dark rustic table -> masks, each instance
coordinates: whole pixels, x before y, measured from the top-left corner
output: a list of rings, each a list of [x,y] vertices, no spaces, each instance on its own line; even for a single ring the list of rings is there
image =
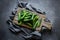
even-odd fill
[[[28,2],[35,6],[36,8],[41,9],[41,10],[46,12],[46,15],[49,20],[51,20],[53,26],[52,33],[50,34],[43,34],[42,36],[42,40],[60,40],[60,0],[19,0],[21,1]],[[0,40],[24,40],[20,35],[19,37],[12,33],[8,30],[8,27],[6,23],[6,20],[8,20],[10,15],[11,15],[11,11],[15,8],[17,4],[17,0],[0,0]]]

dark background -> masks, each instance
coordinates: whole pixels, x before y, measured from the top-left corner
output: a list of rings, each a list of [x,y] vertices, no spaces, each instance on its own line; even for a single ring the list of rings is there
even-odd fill
[[[49,20],[51,20],[53,27],[52,32],[53,30],[52,34],[43,34],[42,36],[42,40],[60,40],[60,0],[21,0],[19,1],[29,2],[30,3],[37,8],[41,9],[41,10],[46,12],[47,14],[46,15]],[[17,0],[0,0],[0,40],[24,40],[21,36],[18,38],[19,37],[11,33],[8,29],[8,27],[6,23],[6,20],[8,20],[10,15],[11,15],[11,11],[15,8],[17,4]]]

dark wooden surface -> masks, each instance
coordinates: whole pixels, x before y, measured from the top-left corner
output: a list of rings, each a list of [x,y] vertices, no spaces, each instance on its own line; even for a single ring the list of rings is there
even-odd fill
[[[43,34],[42,36],[42,40],[60,40],[60,0],[19,0],[22,1],[29,2],[30,3],[37,8],[41,9],[41,10],[46,12],[47,14],[46,15],[49,20],[51,20],[53,27],[52,32],[53,30],[52,34]],[[19,37],[12,33],[8,30],[8,27],[6,23],[6,20],[8,20],[10,15],[11,15],[11,11],[15,8],[17,4],[17,0],[0,0],[0,40],[24,40],[20,35]]]

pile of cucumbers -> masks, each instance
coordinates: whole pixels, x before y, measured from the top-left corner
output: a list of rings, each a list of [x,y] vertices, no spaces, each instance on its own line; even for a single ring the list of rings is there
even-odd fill
[[[28,27],[32,27],[32,29],[35,29],[36,27],[40,27],[42,20],[39,16],[32,12],[28,10],[24,10],[26,9],[22,10],[18,13],[18,24],[20,25],[24,24],[30,26]]]

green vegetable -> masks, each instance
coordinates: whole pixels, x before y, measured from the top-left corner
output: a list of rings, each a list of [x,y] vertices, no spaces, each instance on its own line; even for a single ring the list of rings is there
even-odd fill
[[[31,18],[31,16],[26,16],[25,19],[27,19]]]
[[[18,24],[19,25],[23,24],[22,23],[21,20]]]
[[[23,24],[23,23],[31,27],[33,28],[31,29],[35,29],[35,28],[40,26],[41,24],[41,22],[42,20],[38,18],[40,17],[35,14],[27,10],[21,10],[18,14],[18,21],[19,25]]]
[[[27,24],[27,25],[32,27],[32,24],[28,23]]]
[[[27,14],[25,10],[22,12],[24,13],[22,17],[21,16],[22,20]]]
[[[38,20],[37,20],[33,27],[34,30],[37,26]]]
[[[32,21],[35,15],[33,14],[32,15],[32,19],[31,17]]]
[[[24,21],[30,21],[32,19],[24,19]]]
[[[41,26],[42,20],[41,18],[39,21],[39,26]]]

